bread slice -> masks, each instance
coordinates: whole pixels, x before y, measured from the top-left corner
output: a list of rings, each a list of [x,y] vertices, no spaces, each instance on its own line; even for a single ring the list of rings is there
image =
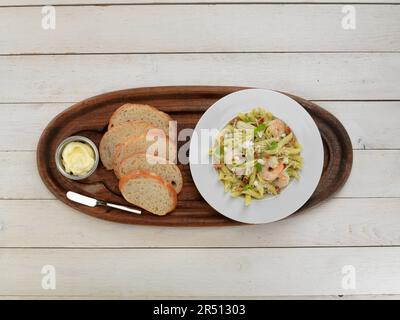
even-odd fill
[[[137,171],[132,171],[122,177],[119,183],[119,188],[123,196],[127,201],[148,211],[156,215],[165,215],[175,209],[177,202],[177,195],[175,190],[172,186],[157,175],[149,171],[135,170]]]
[[[109,122],[109,129],[126,122],[139,120],[144,121],[151,123],[154,127],[162,129],[167,136],[169,133],[169,122],[173,120],[169,115],[153,107],[148,105],[127,103],[118,108],[112,115]]]
[[[138,170],[143,170],[152,172],[156,174],[172,185],[178,194],[181,191],[183,182],[182,179],[182,175],[177,165],[170,163],[164,158],[150,155],[146,155],[145,153],[137,153],[132,155],[131,155],[121,161],[121,162],[115,169],[115,173],[118,179],[126,174],[131,171]]]
[[[143,153],[156,156],[159,156],[169,160],[170,163],[174,163],[176,159],[176,146],[163,132],[158,129],[154,129],[156,130],[151,130],[146,134],[141,135],[137,137],[128,138],[122,143],[116,146],[114,154],[112,160],[113,165],[112,166],[115,171],[117,171],[123,159],[137,153]]]
[[[124,141],[130,137],[136,137],[140,135],[145,134],[151,129],[155,127],[148,122],[142,121],[133,121],[128,123],[127,123],[114,127],[110,130],[104,134],[100,142],[99,151],[101,160],[106,169],[111,170],[112,168],[112,159],[116,146]]]

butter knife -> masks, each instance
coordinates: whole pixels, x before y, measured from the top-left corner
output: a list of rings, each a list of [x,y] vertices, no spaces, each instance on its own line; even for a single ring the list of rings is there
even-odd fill
[[[124,206],[106,202],[101,200],[99,200],[89,197],[70,191],[69,190],[66,194],[67,198],[72,201],[91,207],[100,206],[106,206],[126,211],[137,214],[141,214],[141,211],[139,210]]]

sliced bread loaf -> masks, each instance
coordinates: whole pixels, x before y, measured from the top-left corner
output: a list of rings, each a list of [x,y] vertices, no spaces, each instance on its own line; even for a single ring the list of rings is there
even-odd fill
[[[136,137],[143,134],[146,134],[148,130],[149,130],[155,127],[151,124],[144,121],[134,121],[127,123],[114,127],[110,130],[104,134],[100,142],[99,151],[101,160],[106,169],[111,170],[112,168],[112,160],[115,149],[116,146],[124,141],[130,137]]]
[[[178,194],[181,191],[183,182],[182,179],[182,175],[177,165],[170,163],[164,158],[150,155],[146,155],[145,153],[138,153],[129,156],[121,161],[121,162],[115,169],[115,173],[118,178],[120,178],[126,174],[131,171],[138,170],[143,170],[152,172],[156,174],[172,185]]]
[[[128,138],[122,143],[116,146],[114,154],[112,160],[113,165],[112,166],[115,171],[117,171],[123,159],[134,154],[141,153],[162,157],[169,160],[170,163],[174,163],[176,159],[176,145],[170,141],[170,139],[164,134],[158,130],[151,130],[146,134],[144,134],[137,137]]]
[[[152,213],[158,215],[165,215],[175,209],[177,202],[177,195],[174,188],[160,177],[152,172],[138,170],[136,171],[132,171],[122,177],[119,183],[119,188],[123,196],[127,201]]]
[[[113,127],[126,122],[140,120],[145,121],[151,123],[154,127],[162,129],[167,136],[169,133],[169,122],[173,120],[169,115],[153,107],[148,105],[127,103],[123,105],[114,112],[110,119],[109,125],[109,129]]]

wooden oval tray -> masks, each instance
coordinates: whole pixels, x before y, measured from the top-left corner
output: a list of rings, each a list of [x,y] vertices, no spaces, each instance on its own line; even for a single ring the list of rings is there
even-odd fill
[[[47,188],[59,199],[71,207],[95,217],[121,223],[172,226],[219,226],[239,224],[221,215],[209,206],[200,195],[193,182],[188,165],[180,165],[184,180],[184,187],[178,198],[178,204],[176,210],[163,218],[146,212],[141,215],[131,214],[105,207],[98,207],[92,208],[69,201],[66,197],[66,192],[70,190],[107,201],[129,205],[121,196],[117,187],[118,181],[112,171],[108,171],[100,164],[95,173],[87,179],[79,181],[72,181],[62,176],[56,168],[54,157],[57,146],[65,138],[72,135],[83,135],[91,139],[98,145],[101,138],[105,132],[111,114],[121,105],[128,102],[150,104],[170,114],[172,118],[178,122],[178,131],[184,128],[194,128],[204,111],[216,101],[226,95],[245,88],[241,87],[201,86],[176,86],[172,87],[156,87],[131,89],[107,93],[87,99],[72,106],[60,114],[51,121],[42,134],[37,149],[37,164],[40,175]],[[305,108],[314,119],[320,131],[324,146],[324,165],[322,177],[316,190],[304,206],[298,212],[315,205],[326,199],[343,186],[350,173],[352,165],[352,147],[348,134],[340,122],[330,113],[313,103],[301,98],[288,94]]]

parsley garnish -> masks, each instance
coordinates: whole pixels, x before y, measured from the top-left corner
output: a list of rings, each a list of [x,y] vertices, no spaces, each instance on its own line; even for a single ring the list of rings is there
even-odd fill
[[[277,141],[273,141],[268,145],[266,146],[266,150],[274,150],[276,147],[277,149],[278,143]]]
[[[252,186],[250,184],[246,184],[243,188],[244,191],[251,189]]]
[[[260,132],[264,132],[266,128],[265,124],[260,124],[260,125],[256,127],[254,131],[254,135],[256,135]]]

